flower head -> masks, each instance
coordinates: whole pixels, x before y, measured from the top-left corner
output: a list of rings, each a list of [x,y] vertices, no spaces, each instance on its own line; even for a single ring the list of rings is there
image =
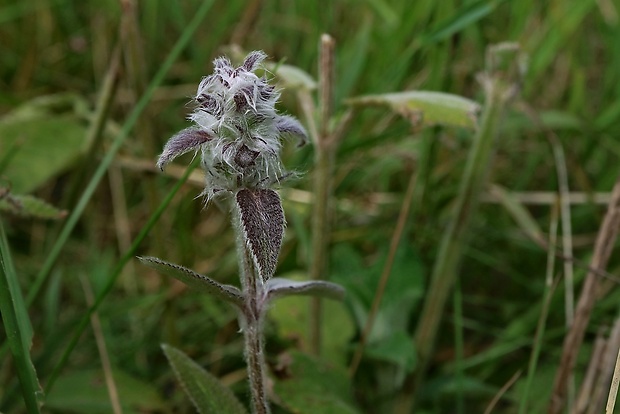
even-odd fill
[[[192,150],[201,150],[203,167],[206,172],[206,184],[204,192],[208,200],[221,191],[234,191],[241,188],[266,188],[280,181],[286,175],[280,158],[281,138],[285,136],[300,138],[302,145],[306,140],[306,131],[296,118],[276,113],[275,105],[280,95],[278,90],[267,82],[266,77],[258,77],[254,72],[266,56],[262,51],[254,51],[247,55],[242,65],[235,68],[227,58],[221,57],[214,60],[214,74],[202,78],[195,97],[196,108],[189,118],[195,125],[180,131],[167,142],[156,164],[161,169],[176,157]]]

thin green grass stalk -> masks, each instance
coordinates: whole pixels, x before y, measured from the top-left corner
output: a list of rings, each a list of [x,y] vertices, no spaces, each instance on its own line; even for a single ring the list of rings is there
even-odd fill
[[[418,328],[415,340],[422,364],[426,364],[431,355],[439,323],[449,291],[452,289],[469,228],[469,224],[479,198],[490,162],[494,140],[499,124],[504,106],[500,94],[493,90],[488,96],[479,131],[473,142],[457,199],[453,220],[443,236],[440,249],[431,278],[431,282]]]
[[[168,71],[179,56],[206,15],[214,0],[207,0],[201,4],[194,17],[188,25],[147,88],[144,94],[129,115],[120,132],[113,142],[109,150],[99,165],[77,204],[72,211],[39,272],[27,297],[26,301],[29,307],[34,301],[48,277],[70,235],[103,177],[118,151],[149,102],[156,89],[163,81]]]
[[[144,239],[163,213],[175,195],[188,178],[193,170],[199,164],[199,159],[196,158],[151,216],[134,240],[129,250],[121,258],[111,273],[104,287],[99,293],[95,301],[82,318],[61,358],[53,370],[46,384],[46,391],[48,394],[61,371],[66,364],[68,359],[90,321],[91,316],[99,307],[113,288],[126,263],[134,257],[138,248]]]
[[[455,289],[453,295],[454,319],[453,317],[454,325],[455,357],[455,362],[454,366],[455,370],[456,390],[456,413],[461,414],[465,414],[464,401],[464,370],[463,366],[464,356],[463,320],[463,312],[462,293],[460,279],[455,280]]]
[[[31,345],[32,331],[25,304],[19,288],[17,275],[13,263],[2,220],[0,220],[0,258],[1,262],[0,271],[0,310],[8,342],[16,367],[26,408],[29,414],[39,413],[39,398],[41,394],[41,390],[29,350]]]
[[[552,209],[550,228],[545,285],[545,289],[543,295],[543,304],[537,326],[533,347],[528,366],[528,372],[524,389],[519,402],[519,414],[523,414],[527,412],[527,407],[530,393],[535,375],[545,329],[548,312],[550,305],[554,287],[553,277],[555,265],[557,239],[558,221],[558,203]]]
[[[120,36],[122,45],[128,85],[137,98],[144,93],[147,76],[144,49],[137,13],[137,1],[125,1],[120,24]],[[140,143],[144,158],[151,159],[156,155],[155,142],[152,138],[154,134],[152,120],[154,114],[146,108],[143,114],[137,122],[134,129],[134,135]],[[141,181],[146,197],[148,207],[157,205],[160,195],[153,176],[149,176]],[[157,227],[154,236],[155,250],[159,254],[164,251],[163,242],[165,238],[161,228]]]

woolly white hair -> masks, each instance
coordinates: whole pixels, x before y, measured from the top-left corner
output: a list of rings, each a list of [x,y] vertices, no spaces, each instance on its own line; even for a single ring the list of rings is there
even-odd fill
[[[194,99],[196,108],[189,118],[196,125],[178,133],[168,141],[158,161],[158,165],[161,169],[174,158],[192,150],[201,150],[202,165],[206,172],[207,180],[203,193],[208,201],[222,191],[233,191],[240,188],[268,188],[286,175],[280,159],[281,137],[298,137],[303,146],[308,135],[299,121],[292,117],[278,114],[274,107],[280,96],[280,92],[263,77],[258,77],[254,72],[266,57],[263,51],[254,51],[247,55],[242,65],[235,68],[227,58],[221,57],[214,60],[214,73],[201,79]]]

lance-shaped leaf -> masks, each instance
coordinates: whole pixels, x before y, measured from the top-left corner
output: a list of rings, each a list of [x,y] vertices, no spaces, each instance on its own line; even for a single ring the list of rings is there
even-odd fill
[[[198,412],[202,414],[247,414],[247,411],[230,389],[225,386],[218,378],[211,374],[179,350],[166,344],[162,344],[162,348],[178,379],[194,404]]]
[[[154,257],[137,257],[144,264],[155,269],[163,274],[173,277],[193,288],[202,292],[210,294],[224,300],[237,306],[242,308],[243,300],[243,295],[239,289],[231,285],[222,284],[204,275],[200,274],[182,266],[170,263]]]
[[[157,166],[160,170],[163,170],[165,166],[175,158],[197,148],[201,145],[212,139],[212,136],[207,132],[202,129],[195,127],[190,127],[183,130],[171,137],[165,145],[161,155],[158,157]]]
[[[393,110],[409,120],[413,125],[425,127],[436,125],[446,125],[476,129],[478,125],[478,114],[480,110],[480,105],[474,101],[457,95],[431,91],[406,91],[404,92],[364,96],[351,99],[347,103],[355,105],[387,105]]]
[[[66,211],[57,208],[43,200],[30,195],[14,195],[10,193],[6,194],[2,197],[1,190],[0,188],[0,211],[6,211],[19,216],[28,217],[32,217],[42,219],[59,219],[63,218],[67,215]]]
[[[284,216],[279,195],[272,189],[249,189],[245,188],[236,193],[236,202],[240,215],[240,222],[243,236],[263,281],[269,280],[275,272],[278,257],[284,232]]]
[[[325,281],[296,281],[284,278],[273,278],[267,282],[268,301],[284,296],[297,295],[316,296],[338,300],[343,300],[345,293],[344,288],[337,284]]]

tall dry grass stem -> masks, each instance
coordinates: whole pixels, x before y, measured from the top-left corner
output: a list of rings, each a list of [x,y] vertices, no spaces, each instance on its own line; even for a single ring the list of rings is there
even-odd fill
[[[560,364],[557,371],[548,410],[548,414],[559,414],[565,405],[568,386],[568,382],[572,374],[578,353],[584,337],[594,305],[600,281],[598,274],[589,269],[582,290],[576,309],[574,320],[564,340]],[[591,263],[589,268],[605,270],[620,229],[620,175],[614,186],[610,203],[598,234]]]
[[[316,281],[326,278],[327,267],[329,260],[329,250],[331,235],[333,177],[336,144],[330,133],[329,123],[331,118],[333,105],[334,60],[335,40],[327,34],[323,34],[320,41],[319,78],[319,124],[318,133],[314,138],[315,163],[313,181],[313,187],[314,197],[312,215],[312,256],[310,264],[310,279]],[[322,319],[321,299],[313,296],[310,300],[310,343],[311,351],[316,355],[320,354],[322,341],[321,333]]]

